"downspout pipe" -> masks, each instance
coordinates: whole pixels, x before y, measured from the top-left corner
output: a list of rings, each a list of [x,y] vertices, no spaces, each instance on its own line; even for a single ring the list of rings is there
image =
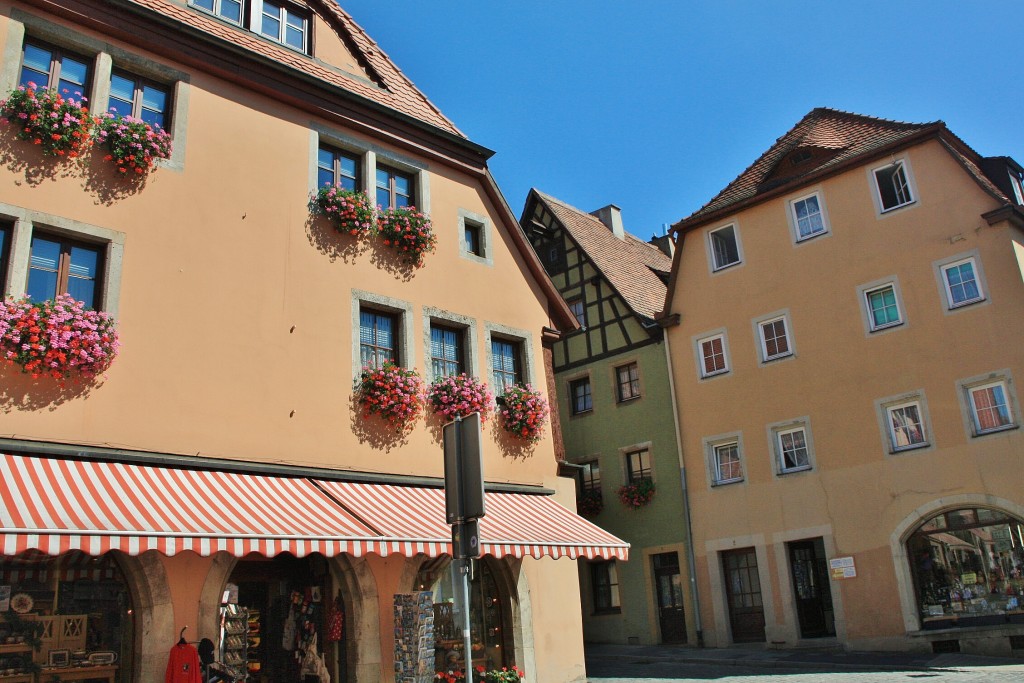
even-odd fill
[[[669,383],[672,405],[672,409],[679,466],[684,518],[687,536],[687,562],[692,603],[694,607],[694,621],[698,648],[705,648],[702,624],[698,585],[696,577],[696,567],[685,462],[683,458],[680,420],[674,380],[674,376],[668,331],[666,328],[663,335]]]

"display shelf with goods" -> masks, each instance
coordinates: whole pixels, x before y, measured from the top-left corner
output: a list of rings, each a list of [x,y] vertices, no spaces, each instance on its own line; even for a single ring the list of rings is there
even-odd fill
[[[435,654],[434,616],[433,596],[429,591],[407,594],[398,594],[394,595],[395,667],[395,683],[428,683],[434,678]]]
[[[220,609],[221,623],[220,634],[219,663],[226,673],[239,680],[244,679],[248,668],[249,652],[250,622],[251,614],[249,610],[236,604],[223,604]],[[256,617],[258,624],[258,613]]]
[[[32,653],[34,648],[25,642],[0,645],[0,683],[31,683],[33,679]]]

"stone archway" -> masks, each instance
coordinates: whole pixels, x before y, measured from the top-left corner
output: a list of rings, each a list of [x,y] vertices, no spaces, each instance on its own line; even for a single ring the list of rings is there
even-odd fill
[[[136,618],[134,640],[135,661],[132,679],[141,681],[162,680],[166,672],[168,644],[174,642],[175,616],[166,572],[160,556],[156,551],[150,551],[141,555],[131,556],[118,552],[114,556],[125,578],[131,595]]]

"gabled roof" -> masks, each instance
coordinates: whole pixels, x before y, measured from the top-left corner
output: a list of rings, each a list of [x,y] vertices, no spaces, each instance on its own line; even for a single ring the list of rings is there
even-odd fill
[[[547,207],[598,269],[636,314],[652,322],[664,305],[667,289],[665,283],[655,273],[669,274],[671,268],[671,258],[659,249],[627,232],[622,240],[616,237],[609,228],[596,217],[533,188],[532,193]]]
[[[350,74],[314,58],[276,44],[246,29],[218,19],[201,11],[171,0],[127,0],[132,3],[202,31],[234,45],[298,70],[316,78],[431,125],[451,134],[464,137],[463,133],[426,98],[354,20],[333,0],[309,0],[309,5],[330,23],[368,71],[377,77],[378,83],[371,82],[359,75]]]

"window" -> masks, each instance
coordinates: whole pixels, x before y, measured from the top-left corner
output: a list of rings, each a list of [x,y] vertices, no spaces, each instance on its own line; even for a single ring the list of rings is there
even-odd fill
[[[570,310],[575,317],[581,329],[586,329],[586,318],[585,307],[582,298],[576,298],[567,302]]]
[[[592,399],[590,377],[584,377],[570,382],[570,393],[572,404],[572,414],[576,415],[592,411]]]
[[[767,361],[791,355],[791,351],[785,316],[766,321],[759,322],[760,336],[763,356],[763,360]]]
[[[786,473],[804,470],[811,468],[810,451],[809,441],[806,427],[801,425],[794,427],[781,427],[774,429],[775,448],[778,460],[779,472]]]
[[[984,296],[973,257],[942,266],[942,277],[945,288],[948,304],[951,309],[984,300]]]
[[[1009,173],[1010,181],[1017,204],[1024,205],[1024,185],[1019,174],[1015,170],[1010,170]]]
[[[914,200],[903,161],[900,161],[873,171],[881,208],[883,212],[904,206],[913,202]]]
[[[891,283],[886,285],[865,291],[864,295],[868,313],[870,330],[875,331],[901,324],[902,320],[897,300],[895,289]]]
[[[650,458],[650,451],[645,448],[626,452],[626,471],[628,484],[634,484],[644,480],[652,480],[652,472]]]
[[[602,562],[591,562],[591,569],[592,595],[594,609],[594,613],[620,612],[619,588],[615,561]]]
[[[890,442],[893,451],[907,450],[928,444],[920,403],[915,401],[887,407],[886,411]]]
[[[242,5],[241,0],[191,0],[191,5],[205,10],[234,23],[240,24],[242,19]]]
[[[307,15],[287,5],[267,0],[262,0],[260,33],[266,37],[274,41],[304,52],[308,50],[309,19]]]
[[[580,482],[581,492],[585,493],[592,492],[600,492],[601,488],[601,480],[600,469],[598,460],[586,461],[580,464]]]
[[[387,362],[397,363],[398,320],[395,315],[372,310],[360,310],[360,362],[362,367],[377,367]]]
[[[996,431],[1014,426],[1014,422],[1008,399],[1007,389],[1004,381],[970,387],[968,393],[975,431],[979,434]]]
[[[619,402],[623,402],[641,397],[640,396],[639,372],[637,363],[632,363],[616,368],[617,386],[617,398]]]
[[[739,245],[735,226],[731,225],[708,233],[709,237],[712,256],[713,270],[718,270],[740,262],[740,256]]]
[[[27,288],[28,297],[36,301],[48,300],[65,293],[84,303],[89,308],[100,309],[101,282],[104,248],[44,233],[37,233],[32,237]]]
[[[0,298],[5,291],[10,258],[10,244],[12,240],[13,226],[8,223],[0,223]]]
[[[796,231],[796,237],[798,241],[806,239],[827,232],[827,226],[823,209],[820,199],[816,193],[793,201],[791,204]]]
[[[483,256],[483,250],[481,234],[481,226],[466,220],[464,223],[464,235],[465,247],[467,252],[476,256]]]
[[[432,373],[435,379],[464,373],[464,352],[463,331],[458,329],[436,325],[432,325],[430,330],[431,340],[430,346]]]
[[[495,394],[500,396],[509,388],[514,385],[523,383],[520,347],[518,343],[499,339],[491,339],[493,381]]]
[[[360,174],[360,161],[359,156],[331,148],[322,146],[318,148],[317,177],[318,188],[326,185],[337,186],[350,191],[359,191],[361,187]]]
[[[738,441],[716,444],[712,446],[712,478],[715,485],[730,483],[742,480],[743,475]]]
[[[388,167],[378,165],[376,171],[376,200],[378,205],[384,208],[400,208],[415,205],[415,200],[413,186],[413,177]]]
[[[56,48],[30,42],[25,42],[19,84],[25,86],[34,82],[39,89],[55,87],[60,95],[67,97],[80,98],[88,95],[89,60],[79,56],[65,53]]]
[[[113,73],[111,79],[108,111],[119,117],[132,116],[142,120],[154,127],[167,129],[169,116],[169,89],[141,78],[121,73]]]
[[[705,339],[699,341],[701,360],[701,377],[708,377],[726,372],[728,369],[725,347],[724,335],[716,335],[716,336]]]

